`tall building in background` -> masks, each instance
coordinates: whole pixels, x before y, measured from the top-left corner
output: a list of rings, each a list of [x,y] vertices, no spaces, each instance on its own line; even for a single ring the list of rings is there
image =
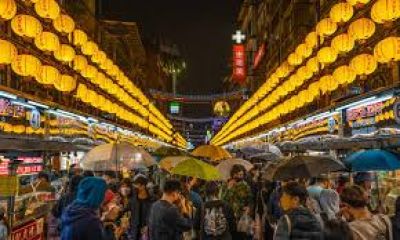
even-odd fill
[[[263,82],[265,82],[266,78],[294,49],[304,38],[311,28],[314,27],[320,14],[326,7],[328,1],[323,0],[317,5],[316,1],[284,0],[244,0],[241,7],[237,20],[238,29],[246,36],[245,43],[247,58],[247,65],[248,73],[246,81],[246,87],[252,92],[258,89]],[[227,87],[233,89],[236,84],[230,83]]]

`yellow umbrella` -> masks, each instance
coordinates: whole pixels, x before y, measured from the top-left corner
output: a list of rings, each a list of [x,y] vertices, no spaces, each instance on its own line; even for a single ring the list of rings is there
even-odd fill
[[[201,179],[209,181],[220,180],[221,176],[219,172],[215,167],[200,160],[193,158],[189,158],[179,163],[172,169],[171,173],[177,175],[192,177]]]
[[[227,151],[221,147],[216,146],[212,145],[202,145],[193,150],[192,155],[198,157],[202,157],[207,158],[213,161],[219,161],[225,159],[232,158],[231,154]]]
[[[179,163],[185,160],[191,158],[188,156],[170,156],[163,158],[159,163],[160,168],[169,172],[170,172],[172,168],[173,168]]]

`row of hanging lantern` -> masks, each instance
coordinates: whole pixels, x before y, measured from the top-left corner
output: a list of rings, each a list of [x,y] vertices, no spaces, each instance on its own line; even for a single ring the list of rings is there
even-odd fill
[[[310,57],[319,44],[323,43],[325,37],[329,36],[335,33],[337,29],[337,25],[350,20],[354,13],[352,3],[343,2],[335,5],[331,8],[330,17],[322,19],[316,26],[316,30],[308,34],[305,39],[304,42],[298,45],[293,53],[289,54],[287,60],[282,63],[270,77],[251,98],[237,111],[223,128],[221,132],[225,131],[232,124],[262,98],[273,90],[279,84],[282,79],[290,77],[290,75],[295,68],[303,63],[306,59]],[[305,63],[305,68],[301,68],[300,73],[306,77],[310,76],[310,72],[313,74],[319,71],[320,67],[320,63],[328,64],[336,60],[337,56],[337,52],[329,47],[318,50],[317,56],[310,59]]]
[[[304,42],[297,47],[295,52],[289,55],[287,61],[283,62],[260,88],[232,117],[212,141],[213,144],[222,144],[253,129],[264,121],[273,118],[270,111],[253,121],[243,126],[242,125],[250,120],[260,112],[272,107],[281,99],[303,85],[318,71],[336,60],[339,56],[351,51],[356,43],[363,43],[375,33],[375,23],[385,23],[396,20],[400,17],[400,12],[397,8],[400,4],[400,0],[376,0],[371,9],[371,18],[360,18],[350,23],[346,33],[341,34],[333,38],[329,47],[324,47],[318,50],[315,57],[310,57],[318,44],[318,39],[322,44],[324,37],[332,35],[337,31],[337,23],[349,21],[354,14],[352,6],[366,3],[361,1],[354,4],[355,1],[341,2],[332,7],[329,18],[322,19],[316,26],[316,31],[307,35]],[[311,103],[318,95],[319,91],[324,94],[336,90],[341,84],[348,84],[354,81],[357,75],[365,76],[374,72],[377,67],[377,62],[382,63],[400,60],[400,55],[395,51],[400,49],[398,45],[400,43],[397,37],[389,37],[378,43],[374,49],[374,54],[361,54],[353,58],[349,65],[336,68],[332,75],[324,76],[318,81],[326,84],[319,87],[316,82],[309,85],[309,95],[302,100]],[[295,101],[302,104],[301,96]],[[287,107],[289,103],[292,104],[290,109],[296,106],[289,102],[285,101]],[[275,117],[283,113],[280,111],[278,115],[275,109]],[[375,13],[379,8],[380,14]],[[282,105],[282,102],[273,110]],[[285,82],[280,80],[286,78]],[[297,71],[293,71],[297,66]],[[311,52],[307,47],[312,49]]]
[[[54,28],[60,35],[68,35],[73,46],[60,43],[59,37],[52,32],[44,31],[40,21],[32,15],[17,14],[17,3],[13,0],[0,0],[0,18],[6,20],[11,20],[11,28],[15,34],[24,38],[33,39],[36,47],[44,52],[52,54],[58,61],[68,64],[76,71],[89,80],[139,113],[142,117],[148,117],[150,111],[159,119],[157,127],[159,127],[162,131],[171,133],[172,126],[166,118],[154,106],[148,109],[145,107],[151,104],[147,98],[124,74],[107,56],[104,51],[100,50],[95,42],[89,40],[87,35],[84,31],[75,28],[74,20],[69,16],[61,13],[60,8],[55,0],[44,0],[30,1],[34,6],[35,12],[42,18],[51,20]],[[43,66],[37,58],[29,54],[17,55],[17,50],[14,45],[2,39],[0,43],[6,51],[0,53],[0,64],[10,64],[13,71],[18,75],[34,77],[39,83],[47,85],[53,85],[57,90],[65,92],[73,91],[76,87],[76,79],[71,76],[62,74],[55,68],[47,65]],[[77,54],[75,48],[80,48],[83,55]],[[89,64],[88,58],[95,64]],[[106,74],[102,74],[101,68]],[[130,96],[133,95],[138,101]],[[114,83],[113,78],[118,84]],[[99,68],[95,67],[96,64]]]

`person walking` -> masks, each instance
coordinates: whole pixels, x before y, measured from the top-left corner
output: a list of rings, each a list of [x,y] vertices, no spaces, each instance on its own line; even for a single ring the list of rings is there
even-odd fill
[[[89,239],[104,240],[104,230],[98,214],[98,211],[103,201],[107,187],[106,183],[103,179],[95,177],[87,177],[81,181],[78,187],[77,196],[75,200],[66,209],[63,213],[61,219],[62,228],[61,235],[61,240],[87,240]]]
[[[206,201],[203,206],[201,210],[200,226],[201,232],[201,240],[232,240],[232,233],[236,231],[236,220],[232,208],[225,201],[218,199],[219,189],[217,183],[213,182],[206,183]]]
[[[4,208],[0,206],[0,240],[5,240],[9,239],[8,236],[9,238],[10,231],[7,218],[6,216],[6,212]]]
[[[183,197],[181,194],[182,189],[180,181],[172,180],[167,180],[164,184],[163,193],[162,198],[153,204],[150,212],[149,221],[149,231],[150,240],[181,240],[183,232],[188,231],[192,228],[192,222],[190,219],[190,209],[184,204]]]
[[[322,237],[322,226],[320,221],[311,212],[305,205],[308,197],[308,192],[304,186],[297,182],[289,182],[283,187],[280,202],[282,208],[285,213],[278,222],[278,223],[274,238],[276,240],[302,239],[315,240],[320,240]]]
[[[253,202],[252,192],[250,187],[244,179],[245,173],[243,166],[239,165],[234,165],[231,170],[231,177],[225,186],[223,186],[222,193],[222,198],[225,202],[229,203],[234,212],[237,223],[237,232],[233,234],[234,239],[249,239],[252,233],[253,223],[252,219],[250,216],[252,207],[251,205]]]
[[[83,176],[79,175],[74,175],[69,182],[67,191],[61,196],[57,203],[53,208],[52,211],[53,216],[59,219],[61,216],[65,208],[69,205],[75,200],[79,184],[83,178]]]
[[[148,220],[150,212],[151,207],[155,200],[149,193],[146,187],[148,179],[145,175],[139,174],[134,177],[133,184],[135,188],[134,188],[131,199],[130,206],[131,216],[130,227],[131,235],[133,240],[148,239],[149,232],[148,231]]]
[[[341,210],[343,216],[350,222],[349,225],[352,231],[354,240],[360,240],[381,239],[392,240],[392,228],[390,220],[388,217],[382,214],[373,215],[368,209],[368,195],[365,190],[365,189],[357,185],[355,185],[350,187],[346,187],[340,195],[343,206]]]

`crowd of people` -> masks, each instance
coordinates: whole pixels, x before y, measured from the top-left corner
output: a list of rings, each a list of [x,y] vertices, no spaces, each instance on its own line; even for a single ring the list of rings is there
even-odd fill
[[[159,187],[150,174],[137,173],[128,178],[123,178],[114,172],[99,173],[74,171],[70,174],[68,183],[51,212],[57,224],[52,230],[48,228],[48,239],[75,240],[97,239],[102,240],[185,240],[194,239],[217,240],[258,240],[315,239],[338,240],[400,239],[400,198],[396,202],[397,211],[394,216],[389,217],[379,208],[373,208],[371,193],[371,177],[366,173],[359,174],[350,182],[323,176],[312,179],[306,179],[277,182],[262,180],[258,169],[248,172],[240,165],[234,165],[231,171],[231,177],[228,181],[208,182],[190,177],[169,176]]]

